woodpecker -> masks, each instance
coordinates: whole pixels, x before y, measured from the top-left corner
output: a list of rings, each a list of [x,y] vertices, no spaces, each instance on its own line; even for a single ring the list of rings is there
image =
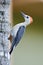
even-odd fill
[[[7,38],[12,40],[11,43],[12,43],[11,46],[9,54],[10,52],[10,56],[13,50],[13,48],[15,48],[17,46],[23,35],[27,26],[33,22],[33,21],[32,17],[27,15],[22,12],[21,11],[22,16],[23,16],[25,21],[16,25],[11,29],[10,36],[11,37]]]

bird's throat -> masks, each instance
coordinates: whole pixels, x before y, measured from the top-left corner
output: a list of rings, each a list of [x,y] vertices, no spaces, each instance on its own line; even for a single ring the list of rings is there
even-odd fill
[[[29,25],[30,23],[25,21],[24,23],[25,27]]]

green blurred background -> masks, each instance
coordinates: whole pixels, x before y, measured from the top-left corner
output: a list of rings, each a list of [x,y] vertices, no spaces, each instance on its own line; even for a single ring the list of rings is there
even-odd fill
[[[16,24],[24,21],[24,19],[21,14],[20,11],[22,11],[27,14],[33,17],[33,23],[27,27],[24,35],[20,42],[16,48],[15,50],[14,48],[14,50],[11,57],[11,65],[43,65],[43,2],[38,2],[40,1],[36,2],[29,2],[25,1],[27,2],[24,1],[23,3],[19,2],[19,0],[18,1],[17,3],[15,2],[18,0],[13,1],[13,26],[16,25]],[[20,3],[21,3],[21,4],[20,5]]]

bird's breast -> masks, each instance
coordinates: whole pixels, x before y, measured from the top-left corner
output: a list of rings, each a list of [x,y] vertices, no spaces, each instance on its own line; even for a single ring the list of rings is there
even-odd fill
[[[15,26],[14,29],[13,28],[11,32],[12,36],[16,37],[17,32],[19,28],[19,26]]]
[[[11,35],[15,37],[16,37],[16,35],[18,31],[21,26],[24,26],[24,24],[22,23],[15,25],[11,31]]]

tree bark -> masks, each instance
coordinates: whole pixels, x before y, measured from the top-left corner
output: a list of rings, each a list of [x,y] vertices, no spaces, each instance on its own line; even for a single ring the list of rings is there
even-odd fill
[[[10,65],[10,60],[9,49],[9,45],[10,41],[8,40],[8,36],[9,38],[11,28],[10,24],[9,20],[10,22],[9,17],[9,10],[10,2],[12,1],[8,0],[0,0],[0,65]]]

